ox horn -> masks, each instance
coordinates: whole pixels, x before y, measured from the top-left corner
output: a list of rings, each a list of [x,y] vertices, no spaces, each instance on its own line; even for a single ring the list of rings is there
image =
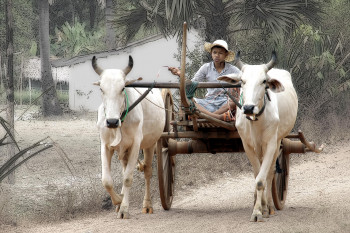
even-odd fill
[[[272,51],[272,57],[269,63],[266,64],[268,70],[269,70],[274,67],[275,63],[276,65],[277,56],[275,51]]]
[[[238,51],[235,58],[235,63],[237,67],[241,70],[243,69],[241,68],[245,65],[244,64],[240,59],[240,51]]]
[[[133,59],[130,55],[129,57],[129,60],[128,65],[123,71],[125,74],[126,75],[130,72],[133,67]]]
[[[102,75],[100,74],[104,71],[97,65],[97,60],[95,56],[93,56],[92,61],[92,66],[97,74],[100,75]]]

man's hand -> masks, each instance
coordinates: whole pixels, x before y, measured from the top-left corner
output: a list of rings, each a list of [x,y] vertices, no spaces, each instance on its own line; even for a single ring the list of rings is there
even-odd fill
[[[172,74],[175,75],[180,76],[181,71],[180,70],[179,68],[173,67],[168,67],[168,70],[171,71]]]

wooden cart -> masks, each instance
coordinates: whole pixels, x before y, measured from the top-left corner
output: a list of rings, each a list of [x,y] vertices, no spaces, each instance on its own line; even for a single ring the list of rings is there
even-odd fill
[[[197,110],[192,108],[190,103],[186,96],[186,81],[184,76],[186,51],[186,24],[184,24],[181,65],[181,74],[179,83],[134,83],[131,87],[150,87],[151,85],[157,88],[163,88],[162,93],[165,106],[166,122],[163,134],[157,143],[157,147],[156,151],[157,155],[159,187],[162,206],[165,210],[170,210],[174,195],[175,173],[176,164],[175,161],[176,154],[209,153],[219,153],[244,152],[242,142],[233,122],[225,122],[211,117]],[[282,140],[281,145],[280,152],[276,162],[276,170],[272,186],[273,200],[276,208],[279,210],[283,209],[285,203],[288,186],[289,172],[289,155],[292,153],[321,152],[323,147],[317,148],[313,142],[308,142],[301,131],[296,134],[291,134]],[[178,88],[180,93],[181,101],[179,111],[175,113],[172,93],[168,88]],[[238,87],[227,83],[199,83],[197,88],[227,88]]]

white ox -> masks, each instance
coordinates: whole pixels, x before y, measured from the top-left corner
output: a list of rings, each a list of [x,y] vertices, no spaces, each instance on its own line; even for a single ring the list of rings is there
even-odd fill
[[[252,165],[254,171],[255,181],[255,203],[251,219],[251,221],[263,221],[263,217],[269,217],[269,214],[274,214],[274,207],[271,188],[275,170],[275,165],[279,152],[281,141],[284,137],[288,135],[294,126],[297,114],[298,104],[298,100],[297,95],[293,86],[290,73],[284,70],[276,69],[272,69],[275,63],[276,55],[273,51],[271,60],[268,64],[254,65],[243,64],[239,58],[239,52],[236,59],[237,66],[241,69],[241,73],[224,76],[217,78],[235,84],[241,83],[242,101],[242,109],[237,108],[236,123],[236,127],[243,143],[246,154]]]
[[[153,213],[153,209],[150,192],[150,179],[152,175],[152,161],[156,143],[163,131],[165,123],[164,104],[159,89],[154,89],[146,96],[147,100],[143,100],[122,119],[121,114],[126,109],[139,98],[144,89],[124,88],[127,84],[134,81],[126,81],[126,76],[133,67],[133,61],[131,56],[129,56],[129,64],[124,70],[114,69],[107,69],[103,70],[97,65],[95,56],[92,60],[92,65],[96,73],[100,76],[100,81],[93,84],[100,86],[102,97],[102,103],[98,110],[98,115],[97,126],[100,132],[101,146],[102,178],[102,182],[105,188],[110,195],[114,205],[118,205],[116,209],[118,218],[129,218],[129,195],[133,180],[133,173],[137,164],[139,150],[143,148],[144,156],[145,197],[144,196],[142,213]],[[113,182],[111,174],[111,160],[115,150],[123,166],[123,184],[121,194],[117,194],[113,188]]]

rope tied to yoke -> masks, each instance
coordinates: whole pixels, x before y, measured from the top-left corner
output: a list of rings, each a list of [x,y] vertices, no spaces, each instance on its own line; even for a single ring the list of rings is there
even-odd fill
[[[128,98],[127,94],[125,90],[124,88],[124,90],[126,97],[126,106],[127,106],[125,110],[122,112],[121,117],[120,116],[122,122],[123,122],[128,113],[129,112],[140,102],[143,100],[154,87],[156,82],[154,80],[154,83],[139,97],[129,108]]]
[[[191,113],[194,113],[196,109],[196,107],[193,101],[193,98],[198,86],[198,82],[193,81],[186,83],[186,96],[189,101],[190,105],[188,109],[184,109],[187,110]]]
[[[223,91],[224,89],[224,94],[226,94],[236,105],[237,106],[241,109],[242,107],[241,99],[238,101],[237,101],[235,97],[233,97],[222,85]],[[241,98],[242,98],[242,92],[240,97]]]

